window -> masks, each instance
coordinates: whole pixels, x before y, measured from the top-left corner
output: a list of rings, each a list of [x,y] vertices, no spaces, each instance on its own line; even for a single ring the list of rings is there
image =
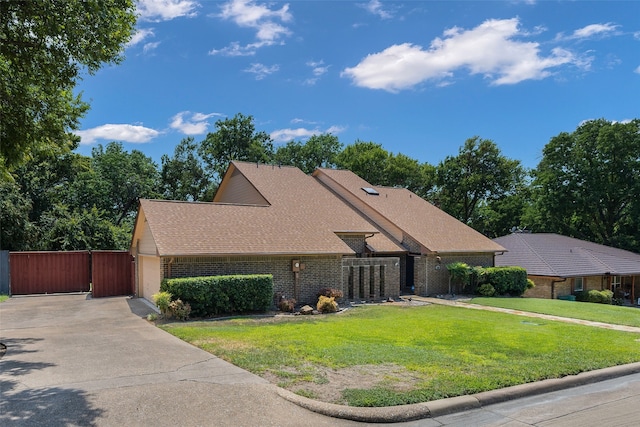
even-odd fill
[[[579,278],[574,278],[574,292],[579,292],[584,290],[584,279],[581,277],[577,277]]]
[[[367,193],[367,194],[372,195],[379,195],[379,192],[373,188],[369,187],[364,187],[361,189]]]

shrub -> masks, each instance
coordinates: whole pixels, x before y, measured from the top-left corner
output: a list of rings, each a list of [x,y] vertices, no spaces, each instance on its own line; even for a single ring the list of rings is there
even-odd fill
[[[528,285],[527,278],[527,273],[525,269],[520,267],[489,267],[484,269],[483,282],[492,284],[495,289],[496,294],[503,295],[521,296],[526,290]]]
[[[588,301],[593,303],[612,304],[613,292],[609,290],[604,290],[600,291],[596,290],[589,290],[588,293]]]
[[[317,297],[323,296],[332,298],[337,299],[339,299],[343,297],[343,293],[341,290],[333,288],[326,287],[319,290],[317,294]]]
[[[161,290],[169,292],[191,306],[191,314],[197,317],[215,315],[224,313],[266,311],[272,305],[273,287],[273,277],[269,275],[236,275],[232,276],[215,276],[167,279],[162,282]]]
[[[174,317],[179,320],[183,320],[184,321],[188,319],[191,312],[191,307],[189,303],[185,303],[180,299],[176,299],[178,300],[172,301],[169,305],[169,312],[173,318]]]
[[[595,290],[588,291],[581,291],[575,293],[576,301],[606,304],[612,304],[613,298],[613,293],[609,290],[601,290],[603,291]]]
[[[171,303],[172,294],[168,292],[163,291],[152,295],[152,298],[154,302],[158,307],[162,315],[167,315],[170,303]]]
[[[496,292],[494,287],[490,284],[486,283],[478,287],[477,291],[479,295],[487,297],[491,297],[495,295]]]
[[[319,298],[317,305],[317,310],[322,313],[330,313],[338,311],[338,305],[335,301],[335,297],[327,297],[322,294]]]
[[[294,312],[295,308],[296,300],[292,298],[287,299],[287,298],[282,297],[278,303],[278,308],[280,311],[287,312]]]
[[[527,285],[526,289],[532,289],[536,286],[533,280],[529,279],[527,279]]]

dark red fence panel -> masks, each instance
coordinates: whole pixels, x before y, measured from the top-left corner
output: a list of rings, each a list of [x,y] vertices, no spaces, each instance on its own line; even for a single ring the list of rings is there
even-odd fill
[[[92,293],[93,297],[100,297],[130,295],[134,294],[134,266],[133,259],[129,252],[123,251],[92,251]]]
[[[90,277],[89,262],[89,251],[74,251],[72,252],[10,252],[10,290],[12,295],[40,294],[74,292],[89,292]]]

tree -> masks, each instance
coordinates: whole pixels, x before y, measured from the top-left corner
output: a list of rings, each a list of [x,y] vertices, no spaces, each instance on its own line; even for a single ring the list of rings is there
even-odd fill
[[[265,132],[256,132],[253,117],[239,113],[231,119],[219,120],[215,122],[216,131],[208,134],[200,144],[199,153],[206,165],[211,178],[219,182],[231,161],[236,160],[267,163],[273,160],[274,149],[270,136]]]
[[[18,184],[14,182],[0,180],[0,250],[27,250],[30,246],[34,232],[34,226],[29,218],[29,213],[31,209],[31,201],[21,192]]]
[[[79,175],[69,198],[76,198],[72,204],[76,210],[90,210],[94,207],[101,211],[112,224],[119,226],[126,222],[131,226],[137,210],[139,198],[159,198],[159,174],[156,163],[137,149],[130,152],[124,150],[122,144],[118,142],[111,142],[105,147],[99,145],[92,150],[91,169]]]
[[[336,163],[338,167],[349,170],[368,182],[374,185],[387,185],[388,181],[384,175],[384,171],[390,154],[379,144],[372,142],[366,142],[358,140],[353,144],[347,146],[336,158]]]
[[[286,145],[278,147],[274,156],[275,161],[284,165],[296,166],[309,175],[318,167],[329,168],[334,167],[336,158],[342,149],[342,145],[336,136],[330,134],[312,135],[305,143],[294,141],[290,141]]]
[[[427,163],[420,164],[417,160],[409,157],[401,153],[395,155],[390,154],[386,162],[382,175],[383,185],[401,187],[406,188],[420,196],[426,199],[429,198],[434,185],[435,177],[435,168],[431,165]]]
[[[41,0],[37,1],[0,1],[0,142],[0,174],[7,178],[9,172],[32,157],[43,151],[50,153],[66,153],[74,148],[78,138],[69,132],[78,128],[78,122],[89,106],[73,90],[83,71],[93,75],[104,63],[119,63],[125,46],[133,34],[136,20],[134,2],[130,0],[95,0],[73,1]]]
[[[41,219],[42,225],[42,238],[38,246],[40,250],[60,251],[79,250],[101,250],[126,249],[130,243],[131,235],[130,231],[114,225],[106,218],[104,214],[95,207],[72,212],[67,206],[56,204],[52,210],[46,212]]]
[[[198,144],[194,142],[194,138],[185,138],[176,146],[173,157],[164,154],[161,159],[162,166],[160,174],[162,194],[164,198],[171,200],[198,201],[211,201],[213,198],[214,189],[204,169],[202,161],[197,152],[198,148]]]
[[[477,213],[477,209],[484,203],[490,203],[514,191],[524,173],[519,161],[506,158],[500,154],[500,150],[492,141],[474,137],[467,140],[461,148],[457,157],[449,156],[436,167],[436,180],[437,188],[435,197],[443,210],[465,223],[473,226],[472,220]]]
[[[537,230],[559,233],[607,245],[640,251],[640,201],[637,196],[640,192],[640,118],[626,123],[615,122],[599,119],[583,123],[572,133],[563,132],[552,138],[543,150],[543,158],[534,172],[533,185],[535,208],[529,216]]]

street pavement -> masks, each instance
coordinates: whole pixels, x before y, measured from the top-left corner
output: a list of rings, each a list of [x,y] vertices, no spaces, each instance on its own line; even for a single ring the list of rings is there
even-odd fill
[[[381,408],[358,410],[369,415],[369,424],[340,418],[342,409],[320,413],[309,410],[277,387],[254,375],[178,339],[147,322],[144,317],[153,310],[142,300],[125,297],[93,299],[87,294],[14,297],[0,304],[0,342],[7,346],[6,353],[0,359],[0,425],[33,426],[361,426],[394,418],[374,414],[399,413],[398,420],[407,420],[408,411],[431,411],[432,417],[392,424],[401,426],[640,426],[640,372],[577,387],[531,396],[521,390],[513,395],[523,397],[494,404],[489,396],[482,398],[463,397],[428,403],[412,408]],[[626,368],[626,373],[640,371],[640,364]]]

